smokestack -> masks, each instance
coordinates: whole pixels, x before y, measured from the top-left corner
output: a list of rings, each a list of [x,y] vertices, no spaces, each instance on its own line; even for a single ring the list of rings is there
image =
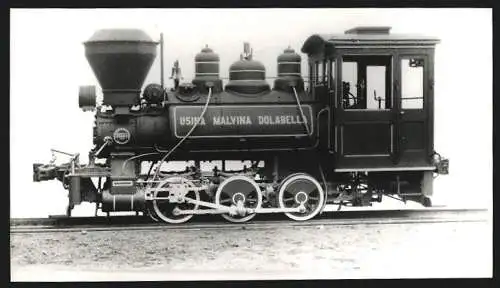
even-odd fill
[[[104,29],[97,31],[85,44],[85,55],[94,73],[98,80],[103,92],[103,104],[115,106],[131,106],[139,103],[141,88],[156,56],[156,46],[158,43],[153,41],[144,31],[136,29]]]

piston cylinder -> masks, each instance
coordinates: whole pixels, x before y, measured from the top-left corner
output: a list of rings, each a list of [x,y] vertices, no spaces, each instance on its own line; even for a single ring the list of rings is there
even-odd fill
[[[137,190],[135,194],[111,194],[109,190],[104,190],[102,194],[102,212],[131,211],[143,211],[145,207],[145,193],[141,190]]]

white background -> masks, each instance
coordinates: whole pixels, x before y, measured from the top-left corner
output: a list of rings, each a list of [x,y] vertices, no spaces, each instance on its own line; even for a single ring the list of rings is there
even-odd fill
[[[254,59],[266,64],[267,76],[276,76],[276,57],[289,45],[298,52],[306,38],[315,33],[339,33],[356,26],[376,25],[392,27],[391,33],[421,34],[439,37],[442,42],[436,48],[435,83],[435,150],[450,159],[450,175],[438,177],[435,182],[434,203],[451,205],[491,207],[492,191],[492,9],[176,9],[172,10],[100,9],[49,9],[31,10],[11,10],[11,74],[10,109],[11,217],[39,217],[64,213],[68,195],[59,181],[32,183],[32,163],[49,163],[51,148],[81,154],[84,163],[92,146],[93,113],[81,111],[78,106],[78,85],[98,85],[84,55],[83,43],[99,28],[141,28],[158,41],[160,32],[164,32],[165,50],[165,71],[168,78],[174,60],[178,58],[186,82],[192,79],[194,72],[194,56],[207,44],[220,55],[221,77],[228,77],[229,64],[239,59],[244,40],[250,42],[254,50]],[[159,55],[145,83],[160,82]],[[74,210],[75,215],[91,215],[94,206],[83,204]],[[306,58],[302,53],[304,74]],[[171,80],[166,79],[166,84],[171,85]]]

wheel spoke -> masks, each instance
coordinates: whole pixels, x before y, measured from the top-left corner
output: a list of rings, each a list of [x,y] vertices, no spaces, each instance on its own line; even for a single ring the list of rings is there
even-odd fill
[[[171,203],[167,200],[153,200],[152,203],[154,213],[156,217],[167,223],[183,223],[187,221],[193,217],[193,215],[174,215],[173,212],[175,208],[186,210],[195,210],[198,208],[198,204],[194,204],[185,202],[181,203]],[[179,183],[179,179],[184,183],[188,184],[188,187],[194,187],[194,184],[188,180],[181,177],[172,177],[165,180],[156,187],[161,188],[169,188],[174,187],[172,183]],[[188,190],[185,195],[191,199],[200,200],[199,192],[196,190]],[[162,191],[154,192],[154,197],[168,197],[169,192]],[[181,189],[185,189],[183,186]]]
[[[280,185],[278,197],[280,207],[287,208],[291,206],[297,207],[301,204],[297,203],[296,196],[299,201],[306,200],[303,204],[307,210],[303,213],[297,212],[284,213],[290,218],[297,221],[304,221],[312,218],[317,215],[324,200],[323,191],[321,186],[318,181],[308,174],[302,173],[298,173],[286,177],[284,181]],[[307,196],[307,198],[305,197],[304,192]]]
[[[219,201],[221,204],[230,202],[233,200],[229,198],[225,199]]]
[[[242,175],[238,175],[236,176],[232,176],[223,181],[218,188],[215,196],[216,204],[221,204],[231,202],[243,200],[243,206],[246,208],[259,208],[262,204],[262,195],[259,187],[253,179]],[[243,215],[245,216],[237,215],[232,216],[228,214],[222,214],[222,217],[231,222],[246,222],[253,218],[257,214]],[[227,196],[225,198],[221,195]]]

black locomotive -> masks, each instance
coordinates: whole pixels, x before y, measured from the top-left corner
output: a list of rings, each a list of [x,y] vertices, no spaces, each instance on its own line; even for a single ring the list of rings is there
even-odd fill
[[[433,80],[434,50],[439,40],[428,37],[389,34],[390,27],[358,27],[337,35],[313,35],[305,41],[301,51],[308,55],[309,80],[306,84],[301,75],[301,56],[289,47],[277,59],[278,74],[272,87],[268,84],[264,65],[255,60],[248,49],[229,67],[229,81],[224,86],[219,74],[219,56],[207,46],[195,57],[195,79],[190,83],[182,83],[175,89],[167,91],[162,84],[148,84],[142,92],[143,83],[156,56],[158,44],[142,31],[131,29],[98,30],[85,44],[85,54],[102,88],[103,101],[97,105],[95,86],[80,87],[79,104],[82,109],[95,111],[94,147],[89,153],[89,164],[80,164],[78,154],[68,154],[71,160],[64,165],[34,164],[34,182],[58,178],[69,191],[68,217],[75,205],[85,201],[96,203],[96,211],[134,211],[147,213],[154,219],[172,223],[186,222],[196,214],[220,214],[231,222],[245,222],[262,213],[284,213],[291,219],[301,221],[310,219],[323,211],[327,205],[365,206],[382,199],[382,195],[396,196],[400,199],[418,201],[425,206],[431,206],[432,185],[435,174],[448,174],[448,162],[433,149]],[[181,171],[160,170],[165,162],[194,160],[194,164]],[[252,164],[239,171],[229,171],[224,163],[229,160],[247,160]],[[211,171],[201,171],[200,161],[222,161]],[[149,169],[141,169],[143,162],[151,163]]]

